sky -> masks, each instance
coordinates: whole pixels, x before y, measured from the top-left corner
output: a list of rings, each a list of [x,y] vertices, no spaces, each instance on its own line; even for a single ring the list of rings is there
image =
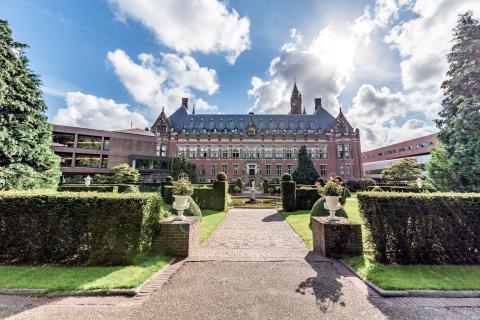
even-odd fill
[[[451,46],[451,34],[459,13],[471,10],[476,18],[480,18],[480,0],[325,0],[321,1],[245,0],[94,0],[72,1],[50,0],[1,0],[0,5],[0,19],[8,20],[15,40],[30,45],[26,52],[31,67],[42,79],[44,96],[48,106],[48,118],[51,123],[110,130],[150,126],[164,107],[168,116],[180,106],[182,97],[188,97],[198,113],[288,113],[291,90],[295,78],[308,114],[314,111],[314,98],[320,97],[324,108],[336,116],[341,108],[351,124],[360,129],[362,148],[366,150],[437,132],[433,121],[441,108],[442,92],[440,87],[448,68],[446,58]]]

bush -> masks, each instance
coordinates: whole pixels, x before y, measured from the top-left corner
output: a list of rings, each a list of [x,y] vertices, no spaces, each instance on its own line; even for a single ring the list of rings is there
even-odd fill
[[[173,180],[174,180],[172,176],[168,175],[170,176],[166,176],[165,179],[166,182],[173,182]]]
[[[242,191],[242,190],[239,186],[235,186],[234,189],[235,193],[241,193]]]
[[[269,193],[269,183],[267,179],[266,178],[263,182],[262,186],[263,188],[263,193]]]
[[[184,215],[187,216],[195,216],[202,217],[202,213],[200,208],[197,204],[192,198],[193,197],[188,197],[188,201],[189,205],[187,209],[184,211]],[[177,211],[172,207],[170,211],[173,214],[177,214]]]
[[[308,210],[312,209],[313,206],[320,197],[317,188],[297,188],[296,191],[296,210]]]
[[[311,210],[311,216],[329,216],[330,212],[324,207],[325,202],[325,198],[322,197],[316,201]],[[343,217],[347,218],[348,217],[343,207],[336,211],[336,216],[339,217]]]
[[[346,183],[346,185],[349,189],[350,190],[354,192],[362,191],[366,191],[364,190],[362,190],[362,185],[360,181],[358,180],[348,180]]]
[[[5,263],[56,263],[73,264],[114,265],[130,263],[142,249],[147,250],[150,246],[152,230],[161,217],[167,215],[160,210],[162,201],[159,194],[132,194],[53,192],[1,192],[0,197],[0,262]]]
[[[374,186],[374,187],[370,189],[370,191],[375,192],[383,192],[383,191],[380,187],[376,186]]]
[[[140,176],[139,171],[135,169],[130,167],[128,164],[124,163],[116,166],[112,168],[112,182],[118,184],[122,184],[137,183],[139,180]]]
[[[223,172],[219,172],[216,177],[217,177],[217,181],[227,181],[227,175]]]
[[[360,206],[366,225],[370,232],[372,241],[378,253],[378,260],[383,263],[400,264],[480,264],[480,255],[478,251],[480,247],[480,218],[480,195],[464,193],[418,193],[368,192],[358,194]]]
[[[137,185],[123,184],[99,185],[90,185],[88,186],[79,184],[75,184],[69,185],[66,184],[58,187],[58,191],[83,192],[97,192],[130,193],[139,193],[139,188]]]
[[[165,202],[166,203],[171,205],[172,203],[173,205],[173,186],[171,186],[165,185],[163,191],[164,189],[163,198]]]
[[[162,183],[143,183],[138,186],[140,192],[161,192]]]
[[[287,173],[284,173],[282,176],[282,181],[291,181],[292,179],[291,175]]]
[[[296,183],[292,181],[282,181],[281,185],[282,203],[283,210],[290,212],[296,211]]]
[[[212,187],[208,187],[208,186],[200,188],[195,188],[192,197],[195,202],[203,209],[208,209],[212,210],[225,211],[228,209],[228,183],[225,181],[214,181]]]

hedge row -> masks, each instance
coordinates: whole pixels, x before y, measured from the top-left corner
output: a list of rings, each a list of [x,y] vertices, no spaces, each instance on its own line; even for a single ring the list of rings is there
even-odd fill
[[[85,192],[97,192],[130,193],[139,193],[139,186],[135,185],[127,184],[94,184],[89,186],[78,184],[65,184],[58,187],[58,191]]]
[[[319,193],[317,188],[297,188],[296,191],[296,210],[308,210],[312,209],[313,206],[320,197]]]
[[[162,200],[160,194],[136,194],[49,192],[0,192],[0,263],[35,263],[52,262],[69,264],[114,265],[129,263],[140,252],[149,248],[155,224],[168,213],[161,209]]]
[[[226,211],[228,208],[228,182],[224,181],[214,181],[212,187],[195,188],[192,197],[195,202],[199,205],[201,209],[206,209],[222,211]]]
[[[405,193],[383,192],[367,192],[358,194],[361,210],[367,227],[370,231],[372,241],[378,253],[379,262],[394,264],[480,264],[480,194],[438,193]]]
[[[296,211],[296,183],[293,181],[282,181],[281,185],[282,203],[283,210],[290,212]]]
[[[368,188],[369,192],[373,190],[371,189],[378,188],[384,191],[393,192],[405,192],[416,193],[428,191],[429,192],[434,192],[437,190],[433,189],[424,188],[420,189],[415,186],[401,186],[380,185],[376,186],[372,186]]]

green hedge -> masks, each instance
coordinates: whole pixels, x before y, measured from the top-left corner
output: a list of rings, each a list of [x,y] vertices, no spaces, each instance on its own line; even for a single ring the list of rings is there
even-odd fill
[[[321,196],[314,204],[311,209],[310,215],[313,216],[329,216],[330,212],[325,208],[325,198]],[[343,207],[339,209],[338,209],[335,214],[337,217],[341,217],[348,218],[347,214],[344,208]]]
[[[130,193],[138,193],[140,188],[136,185],[126,184],[94,184],[89,186],[78,184],[65,184],[58,187],[58,191],[65,192],[63,191],[78,192],[97,192]]]
[[[372,242],[378,252],[379,262],[395,264],[480,264],[480,194],[442,193],[405,193],[383,192],[367,192],[358,194],[361,210],[367,227],[370,231]]]
[[[297,188],[296,191],[296,210],[310,210],[316,202],[321,197],[318,193],[318,189],[316,188]]]
[[[202,213],[200,208],[196,202],[191,198],[193,197],[188,197],[188,201],[189,205],[187,209],[185,210],[183,214],[186,216],[195,216],[202,217]],[[177,211],[172,207],[170,210],[171,213],[175,215],[177,214]]]
[[[173,186],[169,185],[165,185],[163,188],[163,198],[165,202],[165,203],[169,204],[173,204],[174,199],[173,196]]]
[[[145,183],[139,185],[139,191],[142,192],[157,192],[161,191],[162,183]]]
[[[162,201],[159,194],[129,194],[73,192],[0,192],[0,263],[37,263],[50,262],[70,264],[116,265],[129,263],[140,251],[149,249],[154,226],[165,213],[161,208]]]
[[[282,181],[281,186],[281,190],[282,206],[284,211],[291,212],[296,211],[296,183],[293,181]]]
[[[405,186],[385,185],[380,185],[378,186],[372,186],[368,187],[368,191],[372,191],[375,188],[379,188],[383,191],[394,192],[405,192],[416,193],[428,191],[429,192],[434,192],[437,190],[433,189],[424,188],[420,189],[415,186]]]
[[[198,204],[201,209],[205,209],[221,211],[226,211],[228,208],[228,182],[224,181],[214,181],[212,187],[204,186],[195,188],[192,197],[194,201]]]

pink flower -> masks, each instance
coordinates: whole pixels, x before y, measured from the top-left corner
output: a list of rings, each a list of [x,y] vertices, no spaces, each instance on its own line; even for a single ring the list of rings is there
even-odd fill
[[[320,182],[315,182],[315,186],[317,187],[320,187]]]

